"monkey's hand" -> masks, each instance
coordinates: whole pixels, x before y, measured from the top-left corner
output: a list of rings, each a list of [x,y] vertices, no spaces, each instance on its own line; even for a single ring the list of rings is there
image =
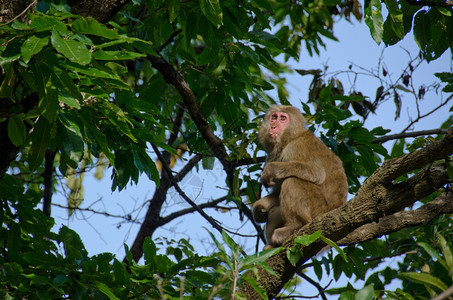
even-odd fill
[[[275,180],[274,182],[275,176],[275,168],[272,167],[272,162],[267,164],[265,166],[262,174],[260,180],[262,184],[266,187],[271,187],[275,185]]]
[[[268,210],[262,205],[258,204],[253,206],[253,214],[254,218],[257,223],[263,223],[267,221],[268,217]]]

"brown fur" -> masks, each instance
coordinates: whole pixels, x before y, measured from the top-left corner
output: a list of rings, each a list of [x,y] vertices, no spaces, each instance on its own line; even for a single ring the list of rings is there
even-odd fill
[[[261,177],[261,182],[266,186],[272,186],[273,190],[271,194],[256,201],[253,205],[254,218],[258,223],[267,222],[266,227],[267,247],[282,245],[293,233],[319,215],[334,209],[344,204],[346,200],[348,186],[341,160],[306,128],[306,120],[297,108],[290,106],[273,106],[268,111],[260,128],[259,135],[260,142],[264,147],[268,155],[266,164]],[[283,112],[289,115],[290,121],[277,138],[270,138],[270,126],[269,117],[276,112]]]

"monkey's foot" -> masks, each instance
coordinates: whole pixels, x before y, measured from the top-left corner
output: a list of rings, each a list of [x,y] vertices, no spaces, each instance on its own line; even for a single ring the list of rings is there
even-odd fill
[[[273,233],[271,238],[272,244],[279,245],[283,245],[285,241],[301,227],[302,226],[284,226],[286,227],[281,227],[276,229]]]
[[[271,249],[276,247],[273,245],[268,244],[264,246],[263,250],[266,250]]]

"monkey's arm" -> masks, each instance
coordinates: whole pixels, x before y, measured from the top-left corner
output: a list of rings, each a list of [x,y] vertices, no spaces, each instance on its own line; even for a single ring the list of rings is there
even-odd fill
[[[324,168],[320,162],[316,159],[312,159],[309,161],[303,161],[305,162],[298,161],[276,162],[271,162],[267,163],[263,171],[261,178],[261,182],[266,186],[273,186],[275,183],[275,181],[283,180],[289,177],[296,177],[302,180],[308,181],[315,184],[319,185],[323,183],[326,177],[326,173]]]

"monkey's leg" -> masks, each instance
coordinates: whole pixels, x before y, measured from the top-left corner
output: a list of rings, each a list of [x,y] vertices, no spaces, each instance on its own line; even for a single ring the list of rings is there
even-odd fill
[[[265,229],[267,243],[268,243],[264,248],[264,250],[275,247],[276,245],[272,244],[272,236],[275,230],[281,227],[285,224],[284,223],[281,213],[281,206],[277,205],[275,206],[274,206],[269,210],[268,217]]]
[[[253,212],[254,218],[257,223],[262,223],[267,221],[268,219],[268,214],[271,209],[275,206],[279,206],[279,201],[278,194],[273,193],[256,201],[253,205]]]
[[[321,188],[317,185],[299,179],[294,177],[290,177],[283,181],[280,194],[280,198],[281,214],[284,222],[284,226],[276,229],[275,230],[271,238],[271,244],[281,245],[292,235],[303,226],[311,222],[313,218],[322,212],[327,210],[326,202],[323,194]]]

